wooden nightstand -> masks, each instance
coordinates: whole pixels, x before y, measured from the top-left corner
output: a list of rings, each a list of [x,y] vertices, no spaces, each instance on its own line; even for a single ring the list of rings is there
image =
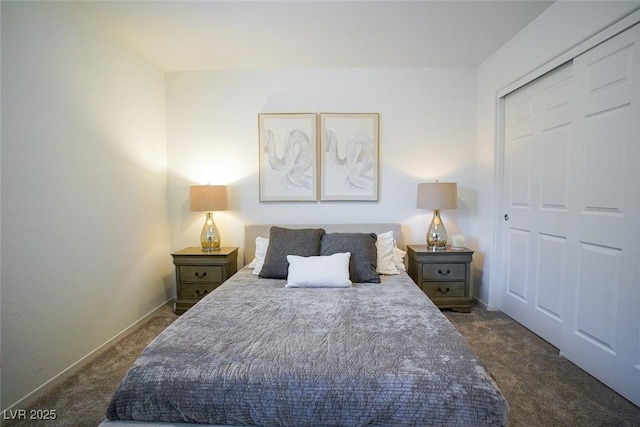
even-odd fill
[[[472,295],[471,274],[471,262],[474,251],[465,248],[461,250],[453,250],[449,247],[441,251],[434,251],[427,249],[426,245],[407,245],[407,251],[409,259],[408,274],[439,308],[450,308],[456,311],[467,312],[471,310]]]
[[[176,275],[177,298],[174,307],[175,314],[182,314],[234,274],[237,270],[237,261],[238,247],[223,247],[218,250],[210,252],[203,252],[201,247],[188,247],[172,254]]]

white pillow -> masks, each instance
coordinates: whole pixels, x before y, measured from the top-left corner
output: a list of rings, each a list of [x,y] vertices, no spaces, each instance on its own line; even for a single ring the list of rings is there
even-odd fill
[[[404,258],[406,254],[406,252],[396,247],[394,247],[394,262],[396,266],[396,268],[400,271],[406,271],[406,267],[404,262]]]
[[[393,231],[378,234],[376,243],[377,251],[377,265],[376,270],[378,274],[399,274],[399,271],[396,265],[394,254],[394,250],[396,247],[396,243],[393,237]]]
[[[250,268],[253,268],[253,274],[258,275],[262,269],[264,262],[270,239],[258,236],[255,241],[255,257],[249,265]]]
[[[342,288],[351,286],[352,283],[349,277],[349,268],[350,252],[344,253],[337,253],[327,256],[315,256],[305,257],[294,255],[287,255],[287,261],[289,262],[288,271],[287,283],[284,287],[308,287],[312,288],[327,287],[338,287]]]

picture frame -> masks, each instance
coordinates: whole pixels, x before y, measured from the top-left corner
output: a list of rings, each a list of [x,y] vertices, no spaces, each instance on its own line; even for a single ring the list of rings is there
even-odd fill
[[[260,202],[283,201],[317,201],[318,197],[317,168],[317,119],[315,113],[262,113],[258,115],[259,129],[259,164]]]
[[[320,113],[320,201],[378,201],[379,195],[379,113]]]

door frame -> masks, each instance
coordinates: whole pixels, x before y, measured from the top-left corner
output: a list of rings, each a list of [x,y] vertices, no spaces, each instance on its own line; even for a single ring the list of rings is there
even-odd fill
[[[535,70],[497,91],[495,108],[496,114],[496,140],[494,157],[495,167],[494,173],[495,179],[493,191],[495,195],[492,210],[494,219],[492,223],[493,228],[490,269],[490,279],[492,284],[490,288],[488,305],[488,309],[500,309],[502,305],[502,300],[505,284],[503,279],[504,275],[502,260],[503,256],[503,245],[504,185],[505,137],[505,99],[507,95],[549,72],[559,67],[585,52],[627,30],[640,22],[640,9],[638,9],[565,52],[553,58]]]

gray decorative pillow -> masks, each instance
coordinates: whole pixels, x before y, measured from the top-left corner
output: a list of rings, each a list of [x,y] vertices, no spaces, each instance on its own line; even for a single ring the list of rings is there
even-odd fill
[[[305,257],[319,255],[321,238],[325,234],[325,230],[321,229],[290,229],[273,226],[270,230],[269,243],[265,257],[264,263],[258,276],[265,278],[282,279],[287,279],[289,264],[287,260],[287,255],[296,255]]]
[[[355,283],[361,283],[365,282],[376,283],[380,283],[380,278],[376,272],[377,260],[377,252],[376,243],[377,237],[375,233],[327,233],[321,238],[320,255],[330,255],[337,253],[350,252],[351,254],[349,269],[350,273],[350,280]]]

